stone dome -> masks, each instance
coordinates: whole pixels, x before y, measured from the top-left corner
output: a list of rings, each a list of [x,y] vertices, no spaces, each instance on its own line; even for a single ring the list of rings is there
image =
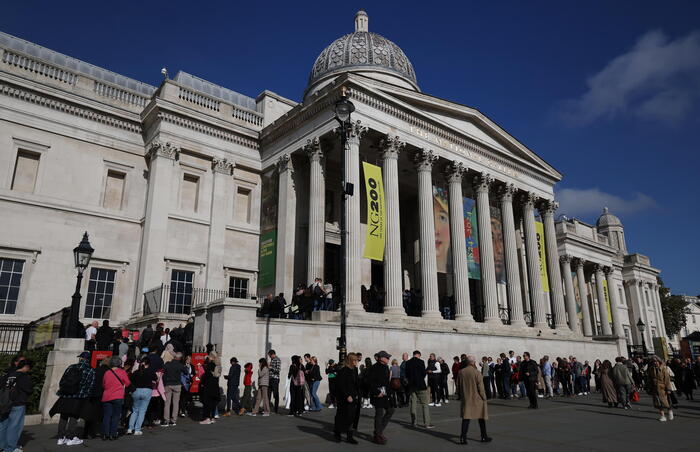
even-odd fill
[[[368,31],[368,15],[361,9],[355,16],[355,32],[340,37],[323,50],[317,58],[312,69],[307,87],[306,94],[317,90],[329,82],[335,76],[343,72],[355,72],[370,76],[377,79],[419,91],[413,66],[402,50],[396,44],[380,35]]]
[[[599,228],[604,227],[617,226],[622,227],[622,224],[619,218],[613,214],[609,212],[609,210],[606,206],[603,210],[603,212],[596,222],[596,226]]]

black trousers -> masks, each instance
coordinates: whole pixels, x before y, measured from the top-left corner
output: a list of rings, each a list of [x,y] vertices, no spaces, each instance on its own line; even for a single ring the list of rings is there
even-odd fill
[[[439,381],[437,376],[429,375],[428,378],[428,384],[430,388],[431,396],[431,401],[434,403],[439,403],[440,399],[439,392]]]
[[[202,402],[203,406],[202,417],[204,419],[213,419],[215,414],[216,407],[218,400],[214,397],[208,396],[204,396]]]
[[[357,428],[357,422],[359,419],[359,403],[355,401],[349,404],[346,400],[342,401],[340,399],[337,403],[337,409],[334,422],[334,433],[338,435],[352,431]]]
[[[303,386],[297,386],[292,384],[290,388],[291,401],[290,406],[290,414],[300,414],[304,412],[304,391]]]
[[[58,426],[58,438],[65,438],[72,439],[73,437],[77,437],[76,426],[77,428],[78,418],[74,417],[71,417],[66,414],[61,414]]]
[[[525,382],[526,386],[527,395],[528,397],[530,406],[536,408],[538,407],[537,393],[537,389],[535,384],[536,383],[529,380]]]
[[[470,419],[462,419],[461,432],[461,438],[466,439],[468,432],[470,421]],[[484,419],[478,419],[481,434],[481,438],[486,438],[487,436],[485,421]]]
[[[374,406],[375,406],[374,429],[374,435],[382,435],[385,429],[394,413],[395,409],[387,402],[383,401],[375,401]]]
[[[279,384],[280,380],[275,378],[269,378],[269,388],[268,393],[270,401],[270,405],[272,406],[272,399],[274,395],[274,412],[277,413],[279,405]]]

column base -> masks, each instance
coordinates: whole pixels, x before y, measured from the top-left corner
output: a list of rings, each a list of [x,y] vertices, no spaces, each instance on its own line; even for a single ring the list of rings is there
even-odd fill
[[[455,316],[455,321],[459,321],[465,323],[475,323],[475,321],[472,315],[470,314],[461,314]]]
[[[439,311],[422,311],[421,314],[421,318],[430,319],[442,319],[442,316]]]
[[[569,324],[563,323],[565,324],[555,324],[555,330],[562,330],[571,331],[571,330],[568,325]]]
[[[529,325],[526,324],[523,318],[519,320],[511,320],[511,322],[509,326],[513,327],[522,328],[529,328]]]
[[[385,316],[390,317],[405,317],[407,316],[405,311],[403,307],[385,307],[383,313]]]
[[[534,323],[533,328],[540,329],[551,329],[546,321],[538,323]]]
[[[500,318],[496,317],[495,318],[485,319],[484,324],[488,325],[489,326],[503,326],[503,323]]]

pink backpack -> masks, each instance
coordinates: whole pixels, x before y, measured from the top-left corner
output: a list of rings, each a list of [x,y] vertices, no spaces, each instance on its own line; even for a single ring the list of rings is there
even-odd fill
[[[305,384],[305,375],[303,371],[299,369],[295,377],[293,377],[292,381],[295,386],[301,386]]]

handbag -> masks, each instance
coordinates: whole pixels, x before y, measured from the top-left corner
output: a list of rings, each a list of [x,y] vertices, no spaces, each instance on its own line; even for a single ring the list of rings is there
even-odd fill
[[[630,401],[633,402],[639,402],[640,400],[640,396],[637,390],[636,389],[632,391],[630,395]]]
[[[401,379],[399,378],[392,378],[390,381],[390,385],[391,389],[396,390],[394,391],[400,390],[402,386]]]

